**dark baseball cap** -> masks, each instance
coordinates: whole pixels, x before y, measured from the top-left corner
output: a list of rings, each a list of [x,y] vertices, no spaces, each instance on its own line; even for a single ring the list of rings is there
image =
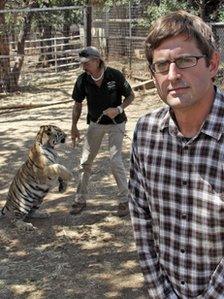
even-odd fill
[[[81,63],[84,63],[90,61],[92,59],[97,59],[95,58],[102,60],[102,59],[101,55],[99,51],[96,47],[90,46],[89,47],[83,48],[79,53],[79,59]]]

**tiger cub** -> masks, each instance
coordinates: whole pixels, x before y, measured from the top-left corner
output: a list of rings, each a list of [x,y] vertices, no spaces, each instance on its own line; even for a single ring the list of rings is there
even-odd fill
[[[57,154],[55,148],[56,144],[65,143],[66,135],[59,127],[52,125],[43,125],[38,132],[34,143],[29,151],[28,158],[24,164],[18,170],[9,188],[9,189],[5,205],[2,210],[2,215],[6,215],[17,228],[21,230],[32,230],[37,229],[29,222],[25,222],[32,218],[42,218],[46,216],[37,211],[43,201],[44,198],[49,191],[55,184],[55,182],[59,182],[59,191],[66,191],[67,183],[72,177],[72,173],[62,165],[57,163]]]

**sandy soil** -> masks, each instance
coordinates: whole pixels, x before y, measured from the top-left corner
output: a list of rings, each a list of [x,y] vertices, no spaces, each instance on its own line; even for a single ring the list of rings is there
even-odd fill
[[[18,233],[15,228],[4,219],[0,219],[0,298],[33,299],[97,298],[115,298],[140,299],[147,298],[146,291],[138,261],[129,216],[122,219],[116,216],[117,201],[116,197],[117,187],[109,169],[109,166],[106,137],[94,165],[89,190],[90,196],[87,209],[79,216],[69,216],[69,210],[73,201],[75,189],[77,185],[79,160],[81,155],[82,142],[75,148],[71,148],[71,141],[68,137],[68,143],[58,150],[62,163],[74,172],[74,180],[70,183],[67,191],[63,194],[58,193],[56,187],[48,194],[42,208],[50,213],[50,218],[45,220],[36,220],[32,223],[39,228],[36,232]],[[12,111],[0,115],[0,207],[4,205],[9,185],[16,171],[26,158],[28,150],[40,126],[44,124],[56,124],[70,134],[72,102],[63,104],[27,110]],[[43,82],[31,87],[16,95],[3,95],[0,99],[0,107],[12,104],[48,103],[69,100],[72,90],[74,78],[69,74],[65,79],[56,79],[47,84]],[[124,139],[124,160],[128,174],[130,145],[134,127],[139,116],[161,104],[155,97],[155,93],[152,89],[148,94],[138,93],[135,101],[127,110],[128,119],[126,132],[129,137]],[[85,120],[85,110],[79,122],[79,127],[83,136],[87,126]]]

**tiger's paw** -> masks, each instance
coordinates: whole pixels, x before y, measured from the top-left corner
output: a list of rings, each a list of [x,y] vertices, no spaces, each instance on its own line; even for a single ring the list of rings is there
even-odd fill
[[[14,223],[13,224],[19,231],[23,232],[22,231],[24,232],[29,231],[33,231],[37,230],[37,227],[33,226],[33,224],[28,222],[25,222],[21,220],[16,220],[12,222]]]
[[[72,172],[68,171],[64,174],[63,179],[67,181],[71,181],[74,176],[74,174]]]
[[[41,212],[37,210],[34,212],[33,212],[26,217],[29,219],[45,219],[50,217],[50,214],[46,212]]]
[[[73,172],[72,172],[68,170],[66,170],[63,174],[62,178],[61,176],[60,178],[64,181],[70,182],[73,178],[74,176]]]
[[[60,180],[59,183],[58,191],[61,193],[65,192],[67,188],[67,182],[63,180]]]

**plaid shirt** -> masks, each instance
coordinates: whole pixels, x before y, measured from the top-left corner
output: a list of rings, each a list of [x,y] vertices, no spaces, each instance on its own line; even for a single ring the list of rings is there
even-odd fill
[[[130,209],[135,238],[141,266],[147,285],[150,298],[157,299],[179,298],[184,299],[194,298],[213,299],[224,299],[224,95],[217,89],[212,109],[196,137],[189,140],[184,139],[174,122],[168,107],[161,108],[140,118],[135,130],[132,148],[129,188],[130,188]]]

